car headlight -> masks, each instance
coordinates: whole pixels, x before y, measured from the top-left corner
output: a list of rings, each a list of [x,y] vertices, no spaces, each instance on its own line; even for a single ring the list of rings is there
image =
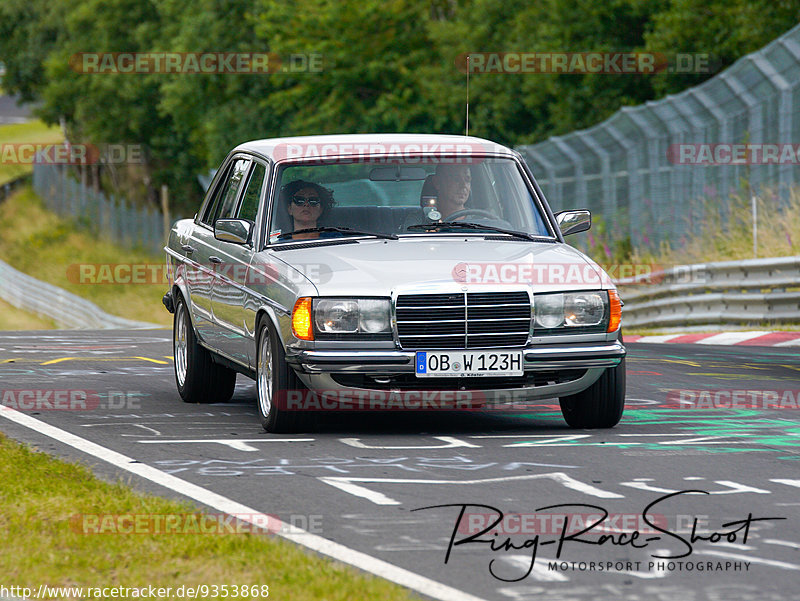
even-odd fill
[[[534,331],[547,330],[555,330],[568,331],[572,329],[588,329],[600,331],[605,331],[609,316],[609,303],[607,291],[584,292],[545,294],[535,294],[534,299]]]
[[[313,310],[314,322],[317,332],[322,333],[354,333],[358,331],[359,314],[357,301],[344,299],[315,299]]]
[[[341,335],[378,335],[391,333],[391,322],[390,303],[388,299],[314,298],[312,306],[312,311],[315,332],[324,338],[330,335],[337,337]]]

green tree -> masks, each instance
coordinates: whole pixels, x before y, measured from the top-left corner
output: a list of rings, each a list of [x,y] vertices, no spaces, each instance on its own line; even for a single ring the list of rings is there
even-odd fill
[[[657,96],[678,92],[695,85],[712,76],[745,55],[759,49],[800,22],[800,0],[672,0],[665,8],[654,15],[645,37],[645,50],[669,54],[680,53],[701,53],[710,55],[713,71],[709,73],[663,74],[655,78],[654,89]]]

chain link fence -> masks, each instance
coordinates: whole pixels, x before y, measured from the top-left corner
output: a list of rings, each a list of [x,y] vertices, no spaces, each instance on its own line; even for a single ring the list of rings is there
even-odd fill
[[[790,187],[800,180],[796,156],[800,139],[800,24],[759,51],[742,58],[724,72],[695,87],[660,100],[633,107],[625,107],[599,125],[532,145],[519,147],[554,209],[587,208],[607,222],[609,235],[617,241],[628,237],[635,248],[656,249],[663,240],[678,245],[686,232],[698,234],[705,220],[725,221],[729,208],[727,200],[733,194],[769,193],[775,207],[787,199]],[[742,145],[777,145],[782,153],[775,162],[749,160],[736,164],[688,164],[683,159],[701,144],[713,152],[715,145]],[[793,144],[794,152],[784,147]]]
[[[78,181],[70,176],[68,167],[62,165],[38,164],[34,164],[33,181],[34,189],[43,199],[49,209],[61,216],[75,220],[81,225],[96,235],[128,248],[138,247],[156,254],[161,254],[165,239],[165,234],[162,214],[158,211],[150,208],[136,207],[124,199],[106,195]]]

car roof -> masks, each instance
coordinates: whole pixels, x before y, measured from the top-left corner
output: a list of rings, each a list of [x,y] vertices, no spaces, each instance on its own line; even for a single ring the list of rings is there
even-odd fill
[[[288,159],[351,157],[375,155],[399,155],[416,156],[432,154],[436,156],[468,156],[472,155],[518,157],[516,152],[504,146],[478,137],[440,134],[393,134],[347,134],[304,136],[276,138],[249,141],[239,145],[233,150],[251,152],[276,161]]]

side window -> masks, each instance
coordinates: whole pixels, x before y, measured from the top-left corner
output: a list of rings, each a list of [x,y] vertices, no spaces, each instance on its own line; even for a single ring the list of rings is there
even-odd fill
[[[219,218],[228,218],[232,217],[235,209],[238,192],[250,161],[249,159],[238,159],[233,164],[227,181],[222,190],[219,200],[215,202],[213,217],[208,223],[212,226]]]
[[[259,204],[261,190],[266,174],[266,169],[264,165],[255,161],[249,179],[237,217],[241,219],[246,219],[254,222]]]
[[[213,225],[213,217],[216,213],[221,200],[227,188],[227,182],[231,169],[230,165],[225,174],[220,178],[213,196],[207,204],[203,215],[201,219],[202,222],[208,225]]]

